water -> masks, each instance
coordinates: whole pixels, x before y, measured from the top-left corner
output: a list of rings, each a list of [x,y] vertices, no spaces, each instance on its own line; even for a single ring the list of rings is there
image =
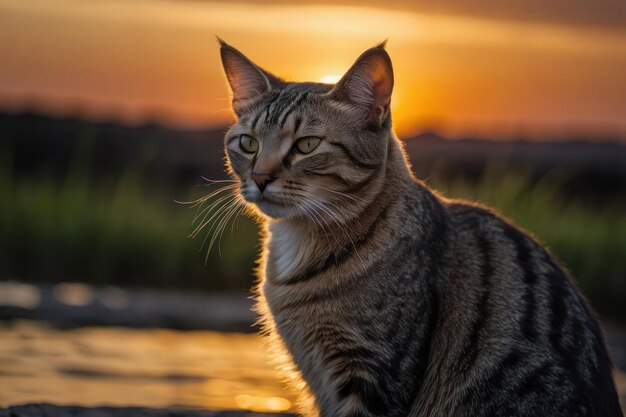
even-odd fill
[[[294,411],[295,394],[285,389],[285,384],[272,364],[262,339],[254,334],[224,333],[209,331],[180,331],[156,329],[135,329],[116,327],[89,327],[70,330],[62,330],[48,326],[42,322],[17,320],[12,322],[0,322],[0,407],[12,404],[43,402],[92,406],[101,405],[165,407],[172,406],[187,406],[211,409],[244,409],[256,411]],[[615,376],[623,407],[626,399],[626,373],[617,370]]]
[[[224,333],[208,331],[183,331],[105,327],[92,327],[69,330],[60,330],[35,321],[15,321],[11,323],[0,322],[0,406],[30,402],[50,402],[58,404],[95,405],[132,405],[156,407],[177,406],[188,406],[212,409],[246,409],[258,411],[289,411],[294,409],[295,395],[284,388],[285,384],[271,363],[262,339],[254,334]]]

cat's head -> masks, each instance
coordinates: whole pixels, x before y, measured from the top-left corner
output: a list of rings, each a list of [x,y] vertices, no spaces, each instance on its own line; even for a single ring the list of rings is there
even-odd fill
[[[240,193],[245,200],[256,205],[261,212],[272,218],[304,218],[314,222],[337,220],[357,207],[385,166],[391,123],[389,106],[393,87],[393,73],[391,61],[382,44],[364,52],[336,85],[305,82],[286,82],[260,68],[237,50],[220,40],[222,62],[232,93],[232,104],[237,120],[224,137],[229,171],[240,183]]]

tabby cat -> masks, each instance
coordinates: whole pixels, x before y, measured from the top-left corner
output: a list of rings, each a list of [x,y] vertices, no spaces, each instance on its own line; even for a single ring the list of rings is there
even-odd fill
[[[440,417],[521,416],[622,416],[602,333],[589,308],[558,261],[539,242],[490,209],[467,202],[443,199],[413,177],[401,143],[393,133],[389,106],[394,82],[391,60],[383,44],[365,51],[337,84],[286,82],[257,66],[237,50],[220,40],[222,62],[232,93],[232,106],[238,120],[224,136],[229,171],[238,182],[240,195],[258,212],[264,229],[263,255],[260,261],[257,300],[263,324],[291,365],[301,391],[310,399],[303,401],[302,415],[332,417],[381,416]]]

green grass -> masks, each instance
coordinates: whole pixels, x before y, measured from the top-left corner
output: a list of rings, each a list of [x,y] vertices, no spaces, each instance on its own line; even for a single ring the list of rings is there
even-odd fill
[[[221,257],[214,247],[205,264],[206,246],[200,251],[203,235],[195,239],[189,239],[194,211],[173,201],[197,198],[208,189],[197,188],[189,195],[178,195],[174,192],[148,191],[140,162],[118,179],[94,181],[86,176],[88,145],[78,153],[66,179],[61,184],[44,178],[17,181],[11,178],[10,152],[1,152],[5,157],[0,166],[0,277],[39,282],[82,281],[93,284],[208,290],[242,290],[250,287],[258,242],[257,227],[244,217],[232,235],[228,226],[221,244]],[[626,318],[626,305],[622,302],[626,291],[626,218],[617,206],[594,209],[559,199],[559,177],[551,174],[535,184],[524,173],[491,170],[478,182],[455,181],[443,182],[435,172],[429,183],[448,197],[465,198],[492,206],[514,222],[532,233],[555,253],[572,272],[577,282],[600,313],[620,319]]]

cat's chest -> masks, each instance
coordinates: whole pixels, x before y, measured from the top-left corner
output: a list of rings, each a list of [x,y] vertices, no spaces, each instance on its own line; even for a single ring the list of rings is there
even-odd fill
[[[270,235],[267,245],[268,254],[265,275],[266,279],[274,281],[279,281],[284,280],[291,276],[311,262],[314,257],[317,242],[305,227],[300,227],[283,223],[271,224],[268,230]]]

